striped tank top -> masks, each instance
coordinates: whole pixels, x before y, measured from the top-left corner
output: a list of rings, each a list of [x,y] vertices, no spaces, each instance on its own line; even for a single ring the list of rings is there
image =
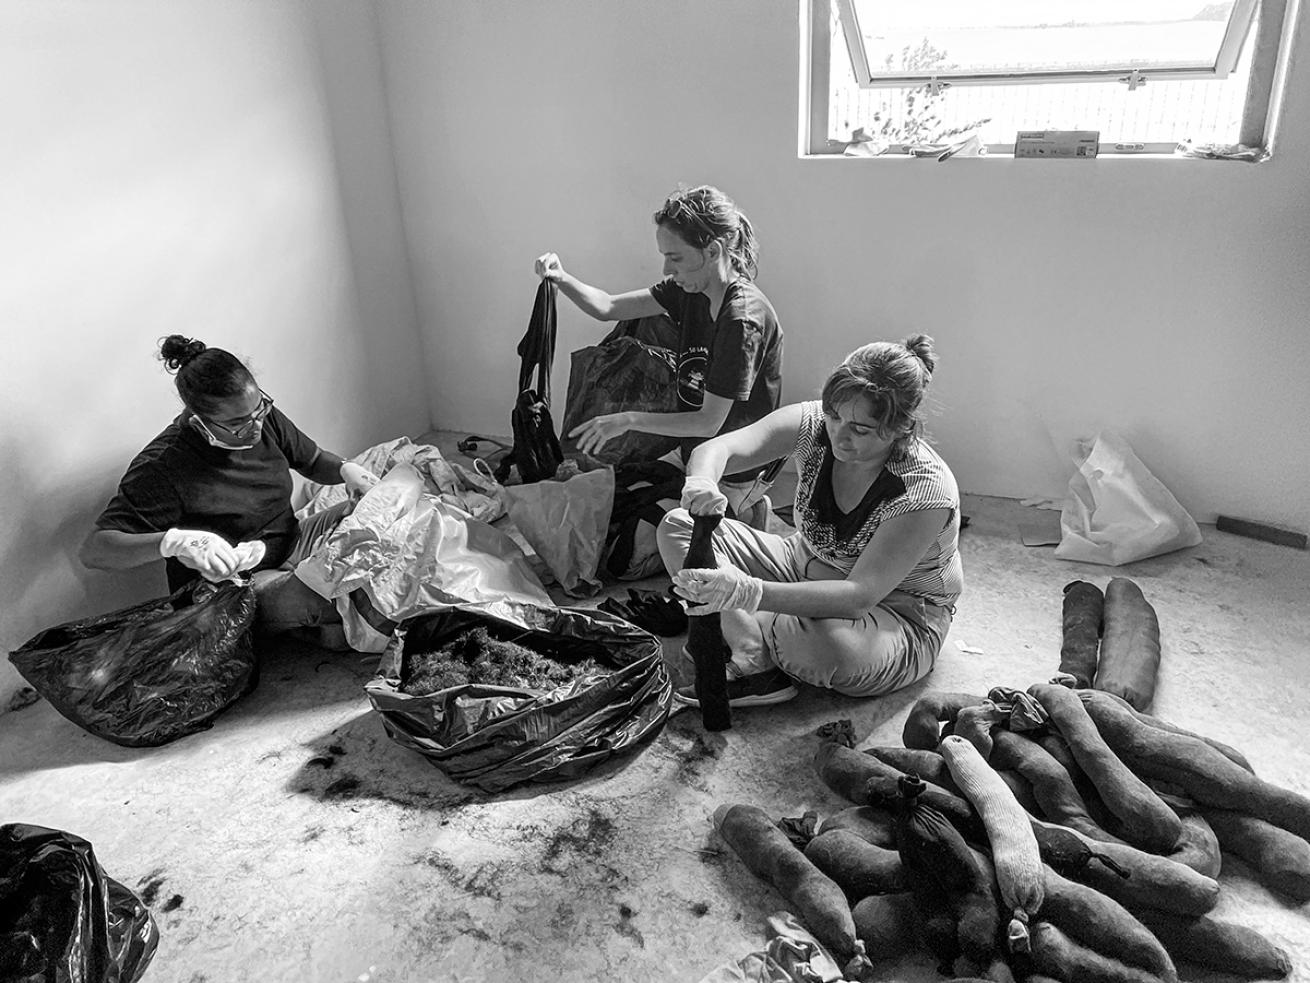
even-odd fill
[[[884,520],[924,509],[948,508],[949,518],[928,549],[897,589],[936,604],[952,606],[963,590],[963,572],[958,550],[960,507],[959,493],[953,474],[939,455],[923,439],[912,439],[902,453],[889,459],[862,506],[866,513],[862,519],[856,513],[840,514],[831,503],[831,453],[820,401],[802,403],[803,416],[793,454],[799,471],[793,514],[800,532],[814,553],[835,568],[849,573]]]

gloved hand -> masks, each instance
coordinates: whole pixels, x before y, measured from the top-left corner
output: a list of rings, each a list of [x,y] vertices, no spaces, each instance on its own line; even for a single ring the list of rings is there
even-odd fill
[[[710,478],[691,475],[684,480],[680,505],[693,516],[726,515],[728,500],[719,489],[717,483]]]
[[[184,566],[197,571],[208,581],[217,582],[228,579],[239,569],[240,558],[236,550],[220,535],[207,531],[187,530],[174,528],[166,531],[159,545],[160,556],[177,558]]]
[[[733,566],[714,569],[683,569],[672,576],[675,593],[688,601],[688,615],[699,616],[738,608],[752,614],[760,608],[764,582]]]
[[[341,465],[340,473],[347,490],[352,494],[361,496],[378,484],[380,478],[367,469],[353,462],[347,461]]]
[[[266,552],[266,544],[261,540],[253,540],[239,543],[234,549],[238,562],[236,572],[251,570],[263,560]]]
[[[534,274],[546,280],[558,281],[566,274],[557,254],[551,252],[547,252],[538,257],[534,263]]]

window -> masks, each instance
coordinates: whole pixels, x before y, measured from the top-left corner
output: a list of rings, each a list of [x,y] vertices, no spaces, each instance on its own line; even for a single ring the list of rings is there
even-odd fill
[[[946,146],[974,136],[991,153],[1012,154],[1018,131],[1051,130],[1097,131],[1100,153],[1172,153],[1180,143],[1268,148],[1287,0],[997,0],[802,0],[808,118],[802,128],[807,154],[841,154],[860,144],[866,155]]]

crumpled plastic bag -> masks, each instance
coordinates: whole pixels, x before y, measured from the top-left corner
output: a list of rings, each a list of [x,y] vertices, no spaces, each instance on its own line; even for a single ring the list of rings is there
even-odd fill
[[[560,431],[564,450],[570,457],[579,454],[575,440],[567,436],[574,428],[597,416],[626,411],[666,413],[679,410],[676,375],[676,350],[643,340],[651,333],[643,329],[643,321],[669,321],[662,316],[658,319],[623,322],[599,344],[572,352],[565,411]],[[616,465],[627,462],[655,460],[679,446],[678,437],[629,431],[610,440],[597,452],[586,457],[597,463]],[[673,346],[677,344],[676,328],[673,328]]]
[[[132,891],[108,876],[97,861],[91,843],[71,833],[29,824],[13,823],[0,826],[0,978],[18,983],[91,983],[135,983],[146,972],[157,948],[159,933],[151,913]]]
[[[1146,467],[1121,435],[1107,430],[1075,445],[1075,469],[1061,512],[1061,540],[1055,551],[1056,558],[1110,565],[1119,565],[1199,544],[1202,538],[1197,524],[1169,491]]]
[[[615,491],[615,478],[613,469],[602,468],[573,476],[566,481],[548,480],[502,488],[510,519],[565,592],[572,596],[589,596],[598,592],[602,586],[596,575],[604,548]]]
[[[407,618],[456,606],[470,607],[510,621],[522,620],[526,609],[555,607],[520,547],[505,533],[424,492],[424,479],[409,465],[398,465],[364,495],[319,548],[297,566],[295,575],[324,598],[336,600],[348,643],[359,652],[382,652],[398,624]]]
[[[506,513],[507,504],[502,496],[503,488],[492,476],[447,460],[436,446],[412,443],[408,437],[401,437],[375,445],[350,459],[382,478],[397,465],[409,465],[423,478],[424,491],[484,522],[492,522]],[[345,501],[349,493],[344,485],[322,485],[311,483],[306,487],[310,494],[308,501],[296,513],[298,518],[303,518]]]
[[[768,917],[766,927],[769,939],[764,949],[718,967],[702,978],[700,983],[847,983],[834,959],[792,912],[780,911]]]
[[[252,584],[227,581],[218,584],[196,579],[170,595],[105,614],[45,629],[8,656],[25,679],[62,715],[89,733],[123,746],[158,746],[212,726],[212,719],[253,688],[258,680],[258,666],[250,635],[257,604]]]

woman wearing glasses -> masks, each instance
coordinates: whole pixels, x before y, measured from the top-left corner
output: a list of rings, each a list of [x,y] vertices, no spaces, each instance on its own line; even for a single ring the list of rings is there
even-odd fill
[[[295,578],[291,569],[342,516],[344,509],[326,510],[299,524],[291,507],[292,469],[318,484],[342,484],[361,494],[379,480],[367,470],[315,445],[261,390],[249,370],[231,353],[176,334],[162,340],[159,355],[175,378],[184,411],[133,459],[116,492],[80,551],[82,562],[90,568],[112,570],[131,568],[165,557],[170,592],[198,576],[217,582],[244,570],[254,570],[261,628],[273,632],[336,621],[334,607]]]
[[[563,293],[584,312],[601,321],[626,320],[667,313],[681,330],[676,372],[680,410],[673,412],[620,412],[594,417],[575,428],[566,436],[577,439],[581,451],[592,454],[612,439],[630,430],[681,438],[683,459],[703,440],[760,420],[780,403],[783,336],[773,306],[754,282],[758,247],[751,223],[730,198],[710,185],[674,192],[654,215],[656,245],[663,258],[663,281],[653,286],[614,295],[583,282],[565,271],[556,253],[544,253],[535,262],[536,275],[556,282]],[[724,476],[723,486],[737,515],[745,508],[758,471]]]

